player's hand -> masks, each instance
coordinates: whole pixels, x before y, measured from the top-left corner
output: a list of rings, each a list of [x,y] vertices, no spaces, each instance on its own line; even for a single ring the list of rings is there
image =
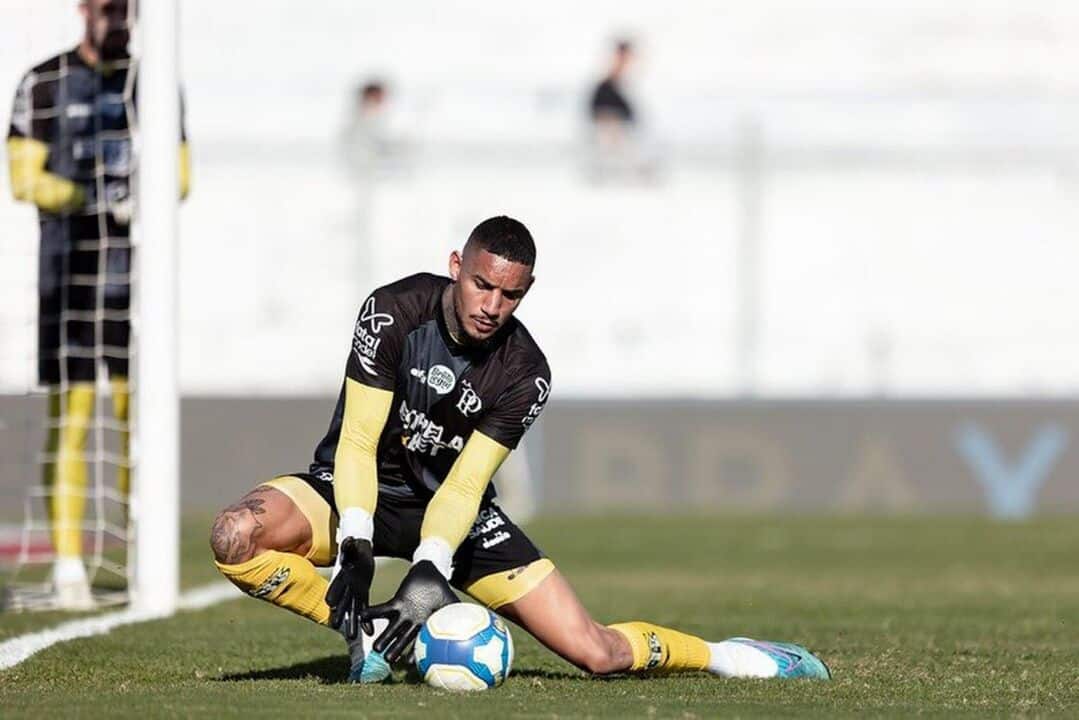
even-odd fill
[[[361,623],[361,614],[368,607],[370,585],[374,574],[373,548],[370,541],[347,536],[339,545],[339,554],[340,566],[328,588],[325,599],[331,610],[331,626],[340,629],[349,640],[356,639]],[[368,620],[362,620],[362,630],[369,635],[374,635],[373,625]]]
[[[459,601],[457,597],[443,576],[431,561],[422,560],[412,566],[392,599],[385,603],[368,608],[361,614],[365,623],[380,617],[388,620],[389,624],[376,640],[373,649],[391,663],[396,662],[414,640],[423,624],[434,612],[445,606]]]

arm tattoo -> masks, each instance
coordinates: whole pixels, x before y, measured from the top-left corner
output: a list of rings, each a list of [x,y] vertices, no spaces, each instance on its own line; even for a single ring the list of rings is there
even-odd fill
[[[265,486],[259,486],[238,502],[222,510],[215,521],[212,532],[211,544],[219,562],[226,564],[235,564],[250,559],[256,546],[255,539],[263,530],[263,526],[258,517],[266,512],[263,506],[265,499],[256,496],[271,489]]]

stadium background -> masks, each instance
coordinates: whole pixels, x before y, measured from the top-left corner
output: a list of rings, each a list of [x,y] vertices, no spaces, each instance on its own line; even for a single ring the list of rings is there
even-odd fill
[[[180,252],[184,502],[187,510],[211,509],[268,474],[303,467],[328,418],[358,301],[372,287],[418,269],[440,270],[476,220],[501,211],[528,222],[539,242],[538,284],[520,314],[548,353],[555,377],[552,403],[526,448],[540,510],[595,510],[617,506],[893,512],[961,510],[1009,515],[1079,509],[1079,372],[1074,269],[1079,263],[1076,53],[1079,10],[1062,3],[907,2],[887,9],[834,1],[681,4],[556,2],[530,6],[415,2],[228,5],[190,0],[181,4],[181,63],[193,160],[193,193],[181,210]],[[36,227],[33,208],[12,202],[6,176],[0,182],[0,458],[0,491],[11,500],[35,477],[41,399],[25,396],[33,381]],[[623,34],[640,46],[629,89],[643,117],[641,144],[657,169],[646,179],[597,183],[589,174],[585,98],[604,70],[611,39]],[[80,28],[72,3],[8,0],[0,30],[0,98],[11,98],[20,73],[33,62],[75,42]],[[387,130],[400,146],[392,161],[359,169],[342,155],[342,135],[356,83],[376,75],[390,87]],[[2,520],[17,520],[22,504],[5,500]]]

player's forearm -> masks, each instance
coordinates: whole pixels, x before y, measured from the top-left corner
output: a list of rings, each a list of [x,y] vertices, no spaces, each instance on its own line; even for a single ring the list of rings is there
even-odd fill
[[[373,528],[373,516],[377,501],[377,451],[378,441],[392,405],[393,393],[369,387],[350,379],[345,380],[345,402],[340,436],[335,456],[334,481],[335,502],[339,511],[339,536],[371,539]]]
[[[85,194],[79,186],[67,179],[45,171],[49,148],[44,143],[29,138],[8,138],[9,168],[12,192],[16,200],[30,202],[46,212],[61,212],[77,209],[85,203]]]
[[[450,574],[453,554],[466,537],[474,522],[489,482],[509,453],[509,449],[479,432],[474,432],[446,478],[435,493],[426,510],[421,530],[421,541],[412,561],[431,560],[447,578]]]

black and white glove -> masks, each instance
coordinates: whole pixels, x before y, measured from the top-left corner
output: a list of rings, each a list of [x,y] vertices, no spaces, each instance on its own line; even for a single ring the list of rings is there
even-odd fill
[[[364,632],[369,635],[373,635],[374,631],[372,623],[361,616],[368,606],[370,587],[374,573],[373,549],[370,541],[347,536],[339,545],[339,561],[340,565],[329,586],[326,595],[326,601],[331,609],[331,626],[340,630],[350,641],[357,637],[361,624]]]
[[[364,622],[368,623],[378,618],[385,618],[390,623],[376,640],[373,649],[391,663],[396,662],[415,639],[421,627],[434,612],[445,606],[459,601],[446,579],[430,560],[422,560],[413,564],[393,597],[389,601],[366,609],[360,614]]]

